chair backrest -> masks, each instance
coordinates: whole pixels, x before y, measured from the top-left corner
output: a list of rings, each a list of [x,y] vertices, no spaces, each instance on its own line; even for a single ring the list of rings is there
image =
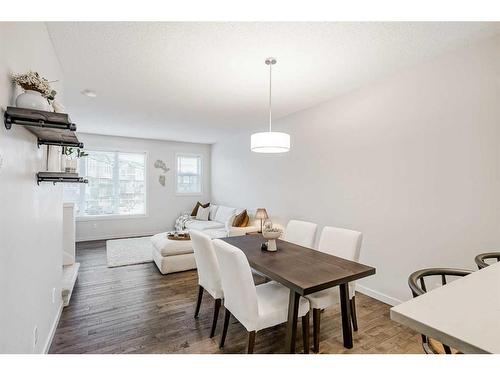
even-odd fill
[[[445,285],[448,281],[446,277],[455,276],[461,277],[469,275],[472,271],[462,269],[440,268],[432,268],[428,269],[424,269],[413,272],[409,277],[408,282],[410,288],[412,292],[413,298],[423,294],[427,292],[427,287],[425,281],[425,277],[436,276],[441,276],[441,285]]]
[[[224,305],[238,321],[246,327],[253,326],[257,322],[258,316],[258,306],[256,289],[249,264],[247,258],[241,250],[219,239],[215,239],[213,242],[217,258],[219,263],[222,285],[224,292]]]
[[[362,233],[357,231],[341,228],[325,226],[322,231],[318,246],[318,250],[333,255],[353,261],[359,262],[362,239]]]
[[[206,234],[200,231],[195,230],[191,230],[190,235],[192,242],[197,268],[199,280],[199,284],[215,298],[222,298],[223,292],[220,275],[220,269],[211,238]]]
[[[496,261],[500,262],[500,252],[487,252],[489,253],[484,253],[480,254],[475,257],[475,262],[477,265],[479,270],[480,269],[484,268],[490,265],[490,263],[486,262],[486,259],[496,259]]]
[[[352,261],[359,261],[362,239],[362,233],[357,231],[341,228],[325,226],[322,231],[317,250]],[[355,282],[349,282],[349,298],[352,299],[355,295],[355,290],[356,286]]]
[[[472,271],[460,269],[440,268],[433,268],[429,269],[424,269],[413,272],[408,279],[408,283],[414,298],[427,292],[427,288],[424,278],[432,276],[440,276],[442,285],[445,285],[448,281],[446,276],[456,276],[461,277],[469,275]],[[429,338],[421,334],[424,351],[429,354],[433,353],[438,354],[438,353],[429,343]],[[443,347],[446,354],[451,354],[452,352],[450,347],[444,344],[441,344]]]
[[[315,235],[317,227],[317,224],[309,222],[296,220],[290,220],[286,226],[285,233],[283,239],[286,241],[302,246],[312,248],[314,244]]]

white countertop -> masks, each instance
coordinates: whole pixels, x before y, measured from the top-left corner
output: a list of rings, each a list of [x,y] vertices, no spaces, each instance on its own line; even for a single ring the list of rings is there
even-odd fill
[[[436,339],[464,353],[500,353],[500,261],[481,270],[430,291],[418,297],[394,307],[390,311],[391,319],[413,329],[418,332]]]

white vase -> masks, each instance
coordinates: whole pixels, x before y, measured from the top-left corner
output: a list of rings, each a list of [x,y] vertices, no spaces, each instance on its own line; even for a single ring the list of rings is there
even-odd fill
[[[51,108],[46,98],[43,97],[41,93],[36,91],[30,90],[25,90],[25,92],[19,95],[16,99],[16,106],[21,108],[38,109],[36,110],[50,111]]]
[[[54,111],[54,112],[59,113],[65,113],[65,108],[61,103],[56,100],[52,101],[52,107]]]
[[[272,251],[270,252],[277,251],[277,249],[276,240],[272,239],[271,239],[267,241],[267,251]]]

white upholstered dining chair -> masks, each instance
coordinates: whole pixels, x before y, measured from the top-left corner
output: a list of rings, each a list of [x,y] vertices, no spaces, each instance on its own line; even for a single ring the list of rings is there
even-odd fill
[[[322,231],[317,250],[352,261],[359,261],[362,239],[362,233],[360,232],[347,229],[331,227],[326,226]],[[315,352],[319,352],[320,322],[321,310],[340,303],[339,290],[338,286],[305,296],[307,297],[313,310],[313,344]],[[349,294],[351,317],[354,331],[358,331],[355,303],[355,282],[349,282]]]
[[[313,248],[314,242],[317,226],[317,224],[309,222],[296,220],[290,220],[287,225],[284,233],[283,240],[305,247]]]
[[[191,230],[190,235],[192,242],[198,275],[198,282],[199,286],[197,302],[194,316],[197,318],[198,316],[202,300],[204,290],[208,292],[215,300],[214,313],[210,337],[214,336],[218,318],[219,311],[224,294],[223,291],[220,276],[219,266],[211,238],[206,234],[200,231],[195,230]]]
[[[289,289],[276,282],[269,282],[255,286],[249,263],[244,253],[240,249],[216,238],[213,242],[220,269],[221,280],[224,291],[224,304],[225,310],[224,325],[220,343],[220,349],[224,346],[231,314],[248,330],[248,340],[247,353],[253,353],[256,332],[260,330],[286,322],[288,317]],[[309,304],[307,299],[301,297],[299,302],[298,317],[302,317],[304,352],[309,352]]]

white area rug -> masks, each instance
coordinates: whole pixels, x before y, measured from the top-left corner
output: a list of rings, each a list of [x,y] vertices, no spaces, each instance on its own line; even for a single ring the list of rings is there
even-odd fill
[[[108,267],[113,267],[152,262],[153,260],[152,254],[153,250],[150,236],[148,237],[132,238],[124,239],[110,240],[106,241],[107,263]]]

